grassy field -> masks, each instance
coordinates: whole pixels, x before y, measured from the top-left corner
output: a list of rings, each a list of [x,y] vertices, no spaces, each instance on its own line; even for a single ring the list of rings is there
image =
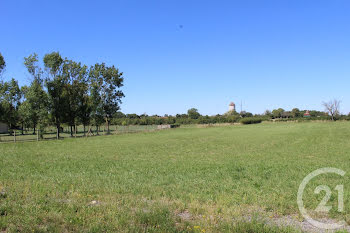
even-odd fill
[[[103,231],[120,232],[176,232],[180,231],[205,232],[293,232],[293,229],[279,229],[273,226],[254,222],[261,216],[272,219],[287,216],[302,220],[298,213],[296,198],[299,184],[306,175],[316,169],[324,167],[334,167],[350,172],[350,123],[344,122],[327,123],[265,123],[257,125],[214,127],[203,128],[191,127],[143,133],[47,141],[5,144],[0,144],[0,187],[3,191],[0,197],[0,231],[14,231],[55,232],[74,231],[99,232]],[[326,184],[333,188],[339,183],[339,176],[324,175],[309,185],[304,195],[309,198],[303,199],[310,210],[315,208],[324,195],[314,195],[313,190],[319,184]],[[341,182],[345,188],[345,211],[339,215],[333,208],[329,217],[336,218],[344,218],[350,223],[350,188],[350,180],[347,175]],[[330,202],[334,207],[337,203],[337,194],[333,192]],[[253,220],[245,224],[246,219]]]
[[[157,125],[136,125],[124,126],[110,125],[110,134],[117,134],[132,133],[157,130]],[[38,135],[33,133],[33,129],[23,131],[23,135],[21,130],[16,130],[16,142],[27,141],[35,141],[38,139]],[[51,126],[46,128],[44,132],[43,139],[38,140],[44,140],[57,139],[56,128]],[[11,135],[8,133],[4,134],[0,134],[0,143],[13,142],[15,141],[14,133]],[[70,133],[70,128],[67,126],[63,127],[64,131],[60,133],[60,139],[68,138],[72,137]],[[73,137],[84,137],[84,126],[77,126],[77,130],[76,135],[73,129]],[[104,135],[107,134],[107,127],[102,126],[99,130],[98,135]],[[97,134],[95,127],[92,127],[91,129],[94,136],[96,136]],[[86,133],[85,136],[92,136],[87,133],[89,127],[86,127],[85,130]]]

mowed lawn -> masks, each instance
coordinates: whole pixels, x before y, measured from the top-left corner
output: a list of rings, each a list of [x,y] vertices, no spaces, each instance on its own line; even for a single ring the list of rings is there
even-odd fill
[[[314,209],[325,194],[315,195],[312,190],[319,184],[327,184],[332,190],[339,183],[344,184],[345,213],[339,214],[332,209],[330,217],[350,219],[350,124],[346,122],[312,123],[266,123],[251,125],[199,128],[195,126],[154,132],[36,142],[0,144],[0,187],[3,191],[0,197],[0,231],[30,231],[39,232],[52,231],[63,232],[67,231],[92,232],[108,231],[113,232],[163,232],[192,231],[196,232],[239,231],[256,226],[245,226],[241,222],[259,215],[275,218],[282,216],[295,216],[299,219],[296,198],[299,184],[306,175],[316,169],[324,167],[336,167],[349,173],[343,179],[335,175],[322,175],[305,191],[307,196],[304,200],[310,209]],[[330,202],[335,208],[337,204],[337,194],[333,191]]]

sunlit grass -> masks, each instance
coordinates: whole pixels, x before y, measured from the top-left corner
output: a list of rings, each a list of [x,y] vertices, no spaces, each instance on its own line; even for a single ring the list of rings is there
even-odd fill
[[[289,215],[299,218],[296,197],[300,182],[309,172],[322,167],[335,167],[349,172],[350,152],[350,124],[346,122],[326,123],[284,123],[200,128],[192,127],[144,133],[95,137],[10,144],[0,144],[0,186],[6,193],[7,197],[0,197],[0,230],[41,231],[96,231],[128,231],[169,232],[182,231],[205,232],[228,231],[245,232],[241,229],[259,228],[261,232],[282,231],[271,226],[248,223],[244,223],[246,217],[258,215],[268,218]],[[321,177],[306,190],[305,202],[308,207],[315,208],[324,195],[314,195],[313,190],[318,183],[326,184],[333,188],[341,181],[345,186],[345,212],[340,215],[333,210],[330,217],[345,217],[348,221],[349,215],[350,180],[325,175]],[[335,208],[337,201],[335,191],[330,202]]]

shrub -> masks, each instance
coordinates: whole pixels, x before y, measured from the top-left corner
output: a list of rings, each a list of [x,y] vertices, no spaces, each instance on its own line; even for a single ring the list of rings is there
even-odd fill
[[[180,127],[180,124],[178,123],[173,123],[175,124],[171,124],[170,127],[172,128],[176,128]]]
[[[249,118],[244,118],[240,120],[240,123],[245,124],[254,124],[261,123],[262,121],[262,119],[261,118],[247,117]]]
[[[235,115],[233,116],[229,116],[226,118],[226,122],[229,123],[234,123],[239,121],[240,117],[239,115]]]

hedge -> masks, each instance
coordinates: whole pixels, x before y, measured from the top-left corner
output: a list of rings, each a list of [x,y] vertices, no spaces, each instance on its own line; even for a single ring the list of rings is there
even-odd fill
[[[262,119],[261,118],[247,117],[249,118],[244,118],[240,120],[240,123],[245,124],[254,124],[261,123],[262,121]]]

